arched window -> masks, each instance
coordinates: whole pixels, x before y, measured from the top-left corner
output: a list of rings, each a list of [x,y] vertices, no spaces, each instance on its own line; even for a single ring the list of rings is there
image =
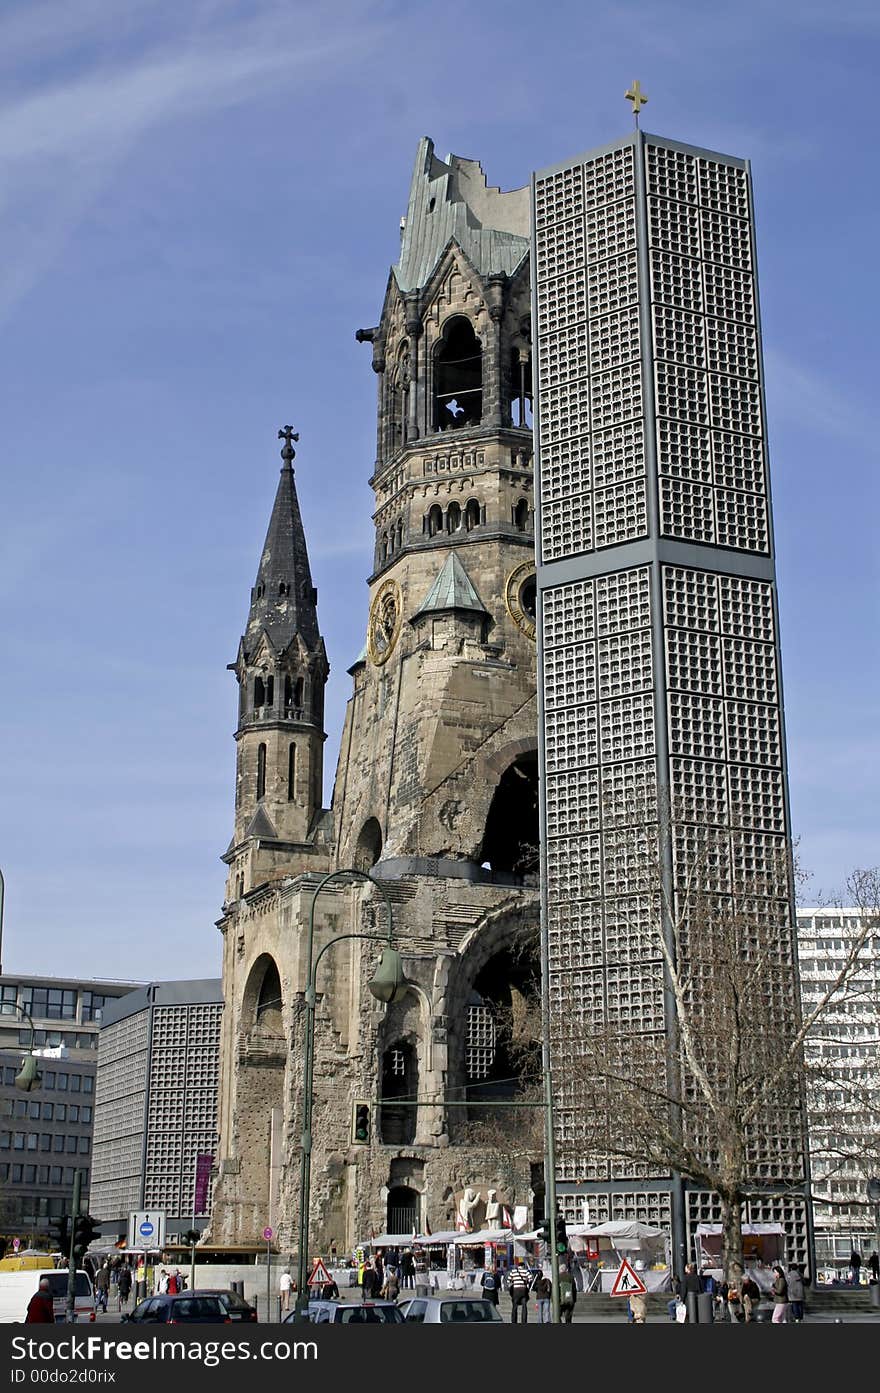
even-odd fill
[[[457,502],[451,502],[448,507],[446,520],[447,524],[447,532],[452,533],[461,529],[462,521],[462,514],[460,506]]]
[[[304,692],[304,682],[302,678],[298,678],[295,683],[293,705],[297,712],[301,711],[303,706]]]
[[[528,502],[525,498],[521,498],[516,504],[513,510],[513,522],[519,531],[525,532],[528,528],[529,508]]]
[[[284,710],[288,711],[292,704],[292,682],[290,676],[286,674],[284,681]]]
[[[254,710],[262,707],[265,703],[266,696],[265,689],[265,685],[262,677],[258,676],[254,678],[253,699]]]
[[[527,751],[519,756],[502,775],[492,800],[486,824],[480,858],[492,871],[513,874],[524,878],[533,876],[537,872],[539,835],[538,824],[538,768],[537,753]]]
[[[271,707],[274,703],[274,676],[269,676],[266,682],[266,705]]]
[[[394,1186],[388,1192],[386,1225],[388,1233],[402,1233],[407,1234],[420,1231],[420,1194],[407,1186]]]
[[[288,801],[293,801],[295,797],[296,750],[296,744],[291,742],[289,746],[288,759]]]
[[[265,795],[266,783],[266,758],[267,748],[264,743],[260,743],[258,747],[257,756],[257,766],[256,797],[259,802]]]
[[[380,559],[383,563],[387,560],[389,548],[389,540],[387,532],[383,532],[381,539],[380,552]]]
[[[465,529],[469,531],[480,525],[480,503],[474,498],[470,498],[466,504],[465,513]]]
[[[439,429],[480,424],[482,417],[482,349],[469,318],[457,316],[447,322],[436,353],[434,366],[435,398],[434,427]]]
[[[442,531],[443,525],[443,515],[441,507],[435,504],[430,509],[427,516],[427,529],[429,537],[437,535]]]
[[[280,1030],[281,1026],[282,993],[279,973],[276,964],[270,961],[261,982],[256,1007],[256,1024]]]
[[[383,841],[380,823],[374,818],[370,818],[364,823],[359,836],[355,854],[355,865],[358,870],[367,872],[377,863],[381,855]]]
[[[418,1092],[418,1073],[415,1047],[410,1041],[398,1040],[384,1052],[382,1064],[382,1099],[411,1098]],[[409,1145],[414,1141],[416,1130],[416,1109],[385,1103],[381,1109],[379,1118],[381,1141],[387,1145]]]
[[[398,550],[402,549],[403,541],[403,519],[401,518],[397,520],[396,529],[396,545]]]

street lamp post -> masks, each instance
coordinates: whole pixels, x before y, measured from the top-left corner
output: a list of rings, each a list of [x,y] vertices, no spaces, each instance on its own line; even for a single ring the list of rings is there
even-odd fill
[[[348,939],[382,941],[379,935],[355,933],[338,935],[325,944],[313,961],[315,908],[319,894],[334,880],[353,877],[376,887],[382,895],[387,912],[387,945],[383,950],[378,967],[368,985],[371,992],[376,998],[388,1004],[398,999],[406,989],[400,958],[393,946],[393,913],[390,899],[384,886],[365,872],[344,867],[325,876],[314,890],[310,909],[306,952],[307,984],[305,993],[306,1015],[304,1041],[303,1117],[301,1143],[299,1226],[298,1285],[296,1304],[297,1317],[304,1321],[308,1300],[308,1254],[310,1189],[312,1144],[311,1125],[312,1116],[317,973],[322,957],[335,944]]]

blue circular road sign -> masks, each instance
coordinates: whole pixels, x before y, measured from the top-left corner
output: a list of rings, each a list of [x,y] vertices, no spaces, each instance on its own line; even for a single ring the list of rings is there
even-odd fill
[[[148,1221],[143,1221],[139,1228],[139,1232],[142,1237],[147,1238],[151,1237],[154,1232],[154,1225]]]

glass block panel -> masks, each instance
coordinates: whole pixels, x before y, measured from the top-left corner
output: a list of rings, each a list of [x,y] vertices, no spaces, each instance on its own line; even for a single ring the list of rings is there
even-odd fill
[[[728,815],[727,782],[725,766],[721,763],[675,758],[671,759],[671,786],[673,815],[687,822],[715,825],[726,825]]]
[[[591,411],[595,429],[600,430],[642,414],[641,364],[634,362],[617,369],[592,376],[590,383]]]
[[[583,272],[578,271],[544,282],[537,282],[538,338],[557,332],[558,328],[587,320],[587,293],[586,280]]]
[[[670,752],[700,759],[725,760],[725,728],[723,703],[718,699],[712,697],[670,692],[668,696]]]
[[[596,577],[596,632],[600,634],[619,634],[631,629],[648,629],[651,624],[651,599],[650,576],[647,566],[640,566],[630,571],[613,571],[608,575]]]
[[[542,593],[542,609],[544,644],[546,649],[555,648],[592,637],[595,632],[594,607],[594,581],[584,580],[567,585],[549,588]]]
[[[596,769],[572,769],[556,774],[548,774],[546,781],[546,829],[548,837],[571,836],[599,829],[601,800],[599,775]]]
[[[640,331],[638,306],[634,305],[609,315],[601,316],[590,323],[590,335],[589,370],[594,374],[617,368],[638,358],[640,351]]]
[[[651,246],[680,256],[695,258],[701,255],[700,232],[700,216],[696,207],[652,197],[649,203],[649,238]]]
[[[769,550],[769,536],[766,500],[762,497],[717,488],[715,495],[716,527],[716,537],[719,544],[766,555]]]
[[[699,200],[704,206],[742,218],[749,218],[748,184],[745,170],[732,165],[703,158],[698,159],[699,184]]]
[[[706,366],[706,351],[704,339],[703,316],[670,305],[658,303],[653,308],[655,354],[657,358],[694,367]]]
[[[626,147],[589,160],[583,167],[585,200],[587,207],[613,202],[634,196],[633,147]]]
[[[655,302],[660,302],[698,313],[702,313],[704,307],[701,265],[697,259],[687,259],[656,249],[650,255],[652,297]]]
[[[700,213],[702,236],[702,253],[704,260],[716,262],[742,270],[751,270],[750,224],[747,220],[729,216],[710,208],[703,208]]]
[[[651,631],[643,631],[633,633],[622,633],[600,637],[598,641],[598,694],[603,699],[652,689]]]
[[[684,568],[665,566],[663,570],[665,616],[668,626],[717,632],[720,625],[718,591],[718,578],[710,573]]]
[[[603,764],[623,760],[639,759],[654,754],[654,727],[653,692],[601,703],[601,757]]]
[[[595,705],[586,705],[546,712],[545,724],[545,763],[548,774],[569,767],[582,768],[596,765],[598,761],[598,713]]]
[[[538,229],[535,244],[535,262],[539,278],[550,278],[584,267],[586,256],[584,222],[582,216]]]
[[[630,254],[591,264],[587,272],[587,289],[590,319],[601,316],[638,302],[638,264],[635,254]]]
[[[586,242],[588,261],[596,262],[619,256],[634,250],[636,243],[635,200],[627,199],[613,204],[595,205],[586,213]]]
[[[709,364],[710,370],[727,375],[757,380],[759,376],[756,329],[751,325],[732,320],[708,318],[704,321]]]
[[[685,479],[663,476],[660,482],[661,512],[661,528],[663,535],[710,543],[715,540],[715,523],[713,491],[711,487]]]
[[[775,707],[748,701],[726,701],[725,706],[726,727],[729,757],[733,762],[781,766],[781,748],[779,714]]]
[[[542,382],[555,384],[586,377],[588,370],[588,330],[585,322],[560,327],[554,332],[539,337],[537,349],[539,368]]]
[[[636,479],[619,485],[614,489],[597,490],[594,494],[594,544],[596,548],[639,538],[647,535],[647,503],[645,479]]]
[[[707,375],[703,371],[663,362],[657,362],[655,367],[656,387],[656,409],[659,416],[671,417],[705,426],[709,425],[707,383]]]
[[[764,452],[762,443],[759,439],[736,435],[721,431],[711,431],[715,483],[720,486],[756,494],[765,494]]]
[[[545,704],[547,708],[566,707],[596,700],[595,645],[591,642],[551,650],[546,654],[544,668]]]
[[[726,636],[722,643],[723,655],[725,696],[740,700],[752,700],[776,704],[778,699],[774,646]]]
[[[549,386],[542,392],[541,405],[541,427],[542,439],[551,442],[558,438],[585,435],[589,429],[589,401],[587,380],[582,380],[555,386]]]
[[[536,227],[542,228],[551,223],[567,220],[583,213],[583,173],[581,165],[573,165],[561,171],[537,180],[535,189],[536,211]]]
[[[772,587],[768,582],[752,581],[733,576],[720,576],[719,580],[721,625],[723,631],[736,637],[757,639],[767,642],[773,642],[775,637]]]
[[[542,518],[555,499],[589,491],[592,483],[590,460],[590,439],[581,438],[557,440],[542,447],[541,490]]]
[[[645,474],[644,428],[642,419],[616,425],[612,429],[595,432],[592,437],[591,444],[594,487],[598,490]]]
[[[696,629],[671,629],[666,629],[667,679],[669,689],[718,696],[722,696],[721,639],[717,634]]]
[[[696,203],[698,199],[698,175],[696,158],[686,153],[648,144],[647,151],[648,185],[649,193],[686,203]]]

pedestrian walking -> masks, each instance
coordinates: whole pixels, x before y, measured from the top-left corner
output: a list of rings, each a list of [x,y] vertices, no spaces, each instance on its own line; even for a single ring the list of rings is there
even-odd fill
[[[804,1301],[805,1293],[803,1277],[799,1267],[794,1263],[790,1263],[786,1278],[791,1320],[795,1323],[800,1323],[804,1317]]]
[[[371,1260],[365,1264],[362,1282],[362,1301],[374,1300],[379,1293],[381,1285],[377,1271]]]
[[[407,1248],[400,1257],[400,1272],[401,1286],[404,1288],[413,1288],[415,1284],[415,1265],[413,1255],[411,1250]]]
[[[880,1282],[880,1259],[876,1250],[873,1250],[868,1259],[867,1265],[872,1274],[871,1279],[875,1284]]]
[[[577,1297],[577,1290],[573,1274],[569,1270],[566,1264],[560,1264],[559,1276],[560,1316],[562,1323],[572,1323],[573,1315]]]
[[[528,1323],[528,1302],[531,1283],[528,1276],[521,1266],[513,1266],[508,1273],[507,1282],[507,1288],[511,1301],[511,1323]],[[520,1319],[520,1310],[522,1314]]]
[[[97,1308],[103,1312],[107,1312],[110,1281],[110,1270],[108,1265],[105,1261],[95,1275],[93,1283]]]
[[[30,1299],[25,1318],[25,1323],[54,1323],[54,1305],[50,1290],[50,1283],[48,1277],[42,1277],[39,1282],[38,1289]]]
[[[788,1285],[785,1274],[781,1266],[775,1265],[773,1269],[774,1277],[772,1291],[774,1303],[772,1317],[772,1323],[789,1323],[789,1304]]]
[[[483,1297],[497,1307],[499,1302],[499,1279],[497,1269],[493,1264],[483,1271],[480,1281]]]
[[[284,1268],[279,1279],[279,1291],[281,1307],[282,1312],[287,1312],[290,1308],[291,1293],[293,1288],[293,1280],[289,1268]]]
[[[117,1287],[118,1307],[120,1312],[126,1309],[127,1307],[132,1287],[132,1275],[130,1267],[126,1264],[121,1267],[118,1274],[117,1283]]]
[[[699,1295],[703,1290],[703,1282],[700,1275],[697,1271],[695,1263],[691,1262],[686,1264],[681,1286],[681,1301],[688,1307],[688,1296],[692,1294]],[[685,1324],[690,1321],[690,1311],[688,1310]]]
[[[396,1269],[386,1264],[385,1273],[385,1280],[382,1288],[381,1293],[386,1300],[397,1301],[400,1290],[400,1284],[398,1275]]]
[[[853,1249],[851,1253],[850,1262],[851,1281],[853,1285],[858,1286],[860,1282],[861,1254],[858,1250]]]
[[[535,1278],[532,1288],[536,1298],[538,1323],[551,1323],[551,1309],[552,1283],[551,1279],[540,1272]]]

